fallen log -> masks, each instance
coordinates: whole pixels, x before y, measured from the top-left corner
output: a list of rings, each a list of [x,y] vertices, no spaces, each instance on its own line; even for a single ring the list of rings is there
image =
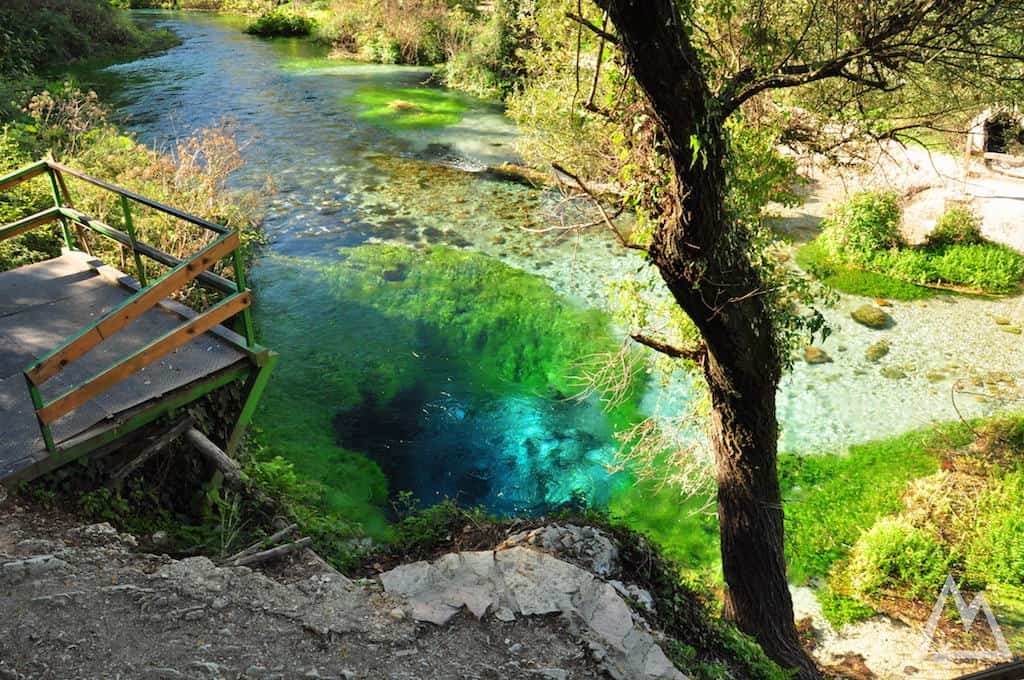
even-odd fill
[[[292,533],[298,528],[298,524],[291,524],[268,537],[257,542],[225,559],[224,562],[230,563],[240,559],[257,553],[264,549],[275,546]]]
[[[310,546],[313,540],[308,537],[304,537],[296,541],[267,550],[246,556],[229,563],[229,566],[249,566],[280,558],[297,551],[301,550]]]
[[[237,462],[232,459],[219,447],[211,441],[201,432],[194,428],[185,431],[185,438],[190,444],[222,473],[227,483],[238,488],[242,484],[241,470]]]

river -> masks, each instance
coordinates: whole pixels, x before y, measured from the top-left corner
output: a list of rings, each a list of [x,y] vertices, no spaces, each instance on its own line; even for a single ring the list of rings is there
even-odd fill
[[[273,191],[264,193],[266,243],[250,272],[257,294],[256,316],[263,343],[283,354],[256,424],[262,447],[293,462],[299,473],[323,483],[329,503],[357,514],[382,505],[389,492],[408,491],[423,502],[450,496],[500,512],[540,512],[569,502],[604,506],[628,480],[615,473],[615,424],[629,415],[606,414],[595,399],[570,400],[564,372],[571,369],[570,352],[589,338],[602,348],[618,341],[587,310],[604,308],[610,283],[644,271],[643,262],[599,230],[576,233],[545,229],[576,219],[556,196],[478,171],[515,158],[516,129],[494,105],[426,87],[427,69],[328,62],[316,47],[292,40],[267,41],[241,34],[241,20],[210,15],[161,13],[144,16],[177,32],[183,43],[165,53],[108,69],[116,77],[111,97],[120,123],[157,148],[228,118],[242,142],[247,165],[233,180],[240,188],[260,188],[272,177]],[[940,302],[896,304],[889,379],[861,357],[878,335],[849,321],[848,310],[863,301],[848,299],[826,313],[836,331],[825,346],[836,361],[815,367],[798,362],[779,394],[783,449],[798,451],[830,449],[955,417],[949,394],[959,371],[966,367],[982,392],[989,374],[1015,381],[1022,369],[1016,338],[995,328],[979,339],[963,328],[962,316],[1020,315],[1019,302]],[[375,115],[374,101],[420,106],[437,107],[445,126],[399,126]],[[649,385],[640,405],[649,412],[673,413],[690,400],[686,379]],[[991,400],[961,396],[959,407],[968,415],[993,409]]]

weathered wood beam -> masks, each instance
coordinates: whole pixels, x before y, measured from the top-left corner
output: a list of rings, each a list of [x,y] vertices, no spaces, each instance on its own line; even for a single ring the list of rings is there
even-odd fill
[[[236,231],[206,247],[190,260],[172,270],[151,285],[132,296],[116,307],[97,323],[71,339],[45,356],[25,373],[34,385],[40,385],[60,372],[64,367],[81,357],[105,339],[118,331],[156,305],[161,299],[168,297],[239,246],[239,238]]]
[[[238,487],[242,485],[241,469],[238,464],[204,434],[195,428],[191,428],[185,432],[185,438],[193,447],[219,470],[230,485]]]
[[[251,305],[252,294],[247,291],[227,298],[208,310],[203,314],[163,335],[120,362],[70,390],[37,411],[40,421],[47,424],[79,407],[133,374],[214,327]]]

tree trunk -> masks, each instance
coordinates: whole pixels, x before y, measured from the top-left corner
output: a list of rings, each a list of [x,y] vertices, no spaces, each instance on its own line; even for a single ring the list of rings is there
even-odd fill
[[[776,467],[777,427],[775,396],[781,373],[781,363],[764,287],[747,254],[748,241],[744,228],[730,221],[725,208],[726,175],[724,166],[727,150],[721,108],[706,84],[699,55],[690,43],[673,0],[596,0],[617,28],[628,65],[653,107],[674,171],[670,202],[656,229],[648,252],[674,297],[700,331],[707,351],[702,366],[713,401],[711,440],[715,456],[723,572],[726,583],[725,616],[755,638],[770,657],[784,667],[798,669],[800,678],[818,678],[819,672],[798,642],[783,555],[783,513]]]

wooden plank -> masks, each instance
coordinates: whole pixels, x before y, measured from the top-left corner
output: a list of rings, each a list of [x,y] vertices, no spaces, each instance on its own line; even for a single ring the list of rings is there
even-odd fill
[[[128,234],[92,218],[78,210],[61,207],[60,213],[76,222],[93,230],[159,263],[172,268],[180,265],[184,261],[141,241],[137,241],[133,244]],[[228,294],[233,294],[239,290],[238,285],[226,278],[205,270],[197,277],[198,281],[209,288]]]
[[[104,280],[132,291],[137,292],[143,288],[140,282],[123,272],[94,258],[86,258],[83,254],[83,263],[95,272]],[[238,349],[251,355],[256,355],[265,350],[259,347],[248,348],[245,337],[224,326],[213,327],[209,332],[233,345]],[[199,313],[183,304],[171,298],[166,298],[157,303],[159,308],[185,319],[195,318]],[[80,251],[70,251],[72,255]],[[234,294],[235,290],[225,291]]]
[[[154,282],[151,286],[130,297],[94,324],[43,357],[25,372],[34,385],[39,385],[56,375],[67,365],[82,356],[101,342],[153,307],[162,299],[169,296],[239,246],[238,232],[233,232],[203,249],[192,258]]]
[[[12,238],[22,233],[29,231],[38,226],[52,222],[59,218],[61,215],[59,208],[53,207],[4,226],[0,230],[0,241]]]
[[[251,305],[252,297],[250,291],[244,291],[222,301],[198,317],[163,335],[114,366],[104,371],[45,405],[37,414],[41,422],[50,423],[89,401],[126,378]]]
[[[50,165],[45,161],[41,161],[9,174],[0,179],[0,192],[14,187],[47,171]]]
[[[204,395],[249,375],[252,367],[248,365],[240,366],[236,364],[183,387],[157,401],[138,406],[118,414],[117,419],[103,422],[61,442],[58,454],[45,457],[10,473],[0,481],[5,484],[22,481],[29,481],[101,448],[107,446],[171,412],[195,401]]]

